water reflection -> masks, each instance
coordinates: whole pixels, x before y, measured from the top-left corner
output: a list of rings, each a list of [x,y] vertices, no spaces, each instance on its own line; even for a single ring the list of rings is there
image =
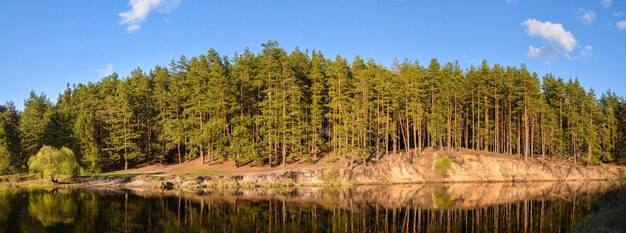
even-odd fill
[[[588,182],[584,183],[466,184],[439,184],[379,186],[362,186],[346,189],[301,188],[297,189],[207,190],[193,192],[173,191],[99,189],[35,190],[0,188],[0,232],[568,232],[584,217],[591,213],[591,203],[603,192],[612,186],[604,182]]]

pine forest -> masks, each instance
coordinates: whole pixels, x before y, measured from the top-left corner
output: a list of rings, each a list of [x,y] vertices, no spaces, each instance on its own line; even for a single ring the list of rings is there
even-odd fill
[[[230,57],[222,56],[214,50],[191,58],[181,57],[166,66],[157,66],[147,72],[138,68],[127,77],[120,77],[115,73],[95,82],[69,85],[54,104],[45,94],[31,93],[20,111],[11,101],[0,107],[0,174],[23,172],[27,167],[27,161],[44,145],[71,148],[85,172],[98,172],[131,168],[148,163],[183,163],[193,160],[203,164],[223,160],[232,160],[239,166],[252,163],[265,166],[280,166],[298,161],[314,162],[325,156],[341,157],[351,162],[345,166],[357,166],[384,156],[401,156],[409,162],[427,148],[444,151],[462,148],[492,152],[524,159],[550,159],[571,160],[582,166],[611,162],[626,162],[626,100],[610,91],[600,92],[583,87],[577,79],[564,79],[552,74],[540,76],[524,66],[504,66],[483,61],[480,65],[462,69],[457,62],[397,60],[389,67],[357,57],[350,62],[344,57],[327,58],[320,51],[296,49],[289,53],[271,41],[264,44],[261,52],[256,54],[247,49]]]

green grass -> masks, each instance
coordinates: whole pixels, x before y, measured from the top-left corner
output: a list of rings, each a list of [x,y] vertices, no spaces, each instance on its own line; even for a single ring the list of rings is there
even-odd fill
[[[6,175],[0,176],[0,182],[13,182],[26,181],[37,180],[41,178],[36,174],[30,173],[20,173],[16,174]]]
[[[447,176],[450,171],[451,171],[452,167],[452,162],[447,155],[444,155],[436,159],[434,164],[433,171],[438,174],[442,176]]]

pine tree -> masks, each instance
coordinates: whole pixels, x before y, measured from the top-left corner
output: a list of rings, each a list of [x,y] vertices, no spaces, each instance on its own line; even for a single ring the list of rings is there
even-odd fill
[[[261,88],[263,96],[260,105],[260,116],[255,120],[260,124],[260,128],[259,132],[262,136],[262,143],[264,150],[264,156],[268,156],[268,161],[271,167],[276,161],[276,157],[279,153],[279,147],[281,147],[283,127],[281,120],[282,116],[281,112],[282,108],[280,104],[282,100],[280,96],[281,92],[281,87],[278,82],[282,77],[282,63],[281,59],[284,55],[284,51],[278,47],[278,43],[271,41],[263,45],[264,49],[259,58],[260,69],[258,75],[258,79],[262,80],[262,86]]]
[[[351,167],[388,154],[399,154],[411,161],[426,147],[442,149],[464,148],[528,156],[571,158],[576,165],[581,157],[589,165],[601,162],[624,161],[626,153],[626,101],[609,91],[597,98],[593,90],[586,91],[576,79],[566,81],[552,74],[543,76],[541,81],[523,65],[516,67],[490,66],[486,59],[477,67],[471,66],[464,72],[457,62],[440,63],[434,58],[426,68],[415,62],[396,60],[389,69],[371,59],[365,62],[357,56],[351,64],[339,55],[333,60],[326,60],[321,52],[296,49],[289,54],[274,41],[263,44],[263,52],[255,54],[248,49],[230,59],[212,49],[205,53],[188,59],[183,56],[168,67],[157,66],[147,75],[138,69],[122,80],[114,73],[97,82],[68,86],[53,105],[44,95],[32,94],[25,102],[24,113],[19,113],[11,103],[0,107],[0,154],[4,163],[0,164],[3,173],[23,170],[26,159],[44,145],[72,147],[80,162],[88,171],[97,172],[149,162],[171,163],[198,158],[203,164],[207,156],[212,160],[233,158],[237,167],[252,161],[273,166],[299,160],[317,161],[322,154],[333,154],[349,159]]]
[[[163,137],[166,142],[166,150],[175,150],[175,159],[178,163],[182,163],[182,158],[185,151],[185,146],[186,140],[185,133],[187,128],[185,124],[185,118],[183,114],[184,106],[189,98],[189,92],[187,87],[186,76],[189,69],[188,60],[183,56],[176,62],[172,61],[170,65],[170,70],[172,73],[170,79],[169,91],[166,96],[166,106],[164,112],[166,116],[163,118],[167,119],[163,125]]]
[[[597,111],[596,102],[596,97],[595,92],[592,88],[585,95],[583,101],[583,109],[582,113],[584,128],[584,139],[586,143],[587,151],[587,167],[592,163],[596,164],[600,162],[600,156],[602,156],[595,152],[599,151],[597,147],[598,145],[597,128],[595,124],[599,115]]]
[[[168,99],[170,95],[170,88],[171,82],[169,70],[164,67],[158,66],[150,73],[154,84],[153,89],[154,100],[156,109],[154,123],[152,126],[151,131],[156,135],[155,142],[155,152],[156,154],[155,159],[159,160],[162,164],[167,159],[166,156],[169,152],[168,145],[168,140],[165,131],[165,127],[170,119],[167,113],[168,107]]]
[[[207,84],[207,99],[208,103],[207,116],[208,120],[206,129],[203,133],[205,139],[208,143],[208,150],[212,160],[214,154],[224,154],[225,150],[228,145],[228,139],[230,132],[228,124],[229,119],[234,109],[236,99],[235,90],[232,85],[231,81],[228,77],[228,71],[227,66],[214,50],[210,50],[207,57],[209,69]]]
[[[25,99],[24,110],[20,117],[19,129],[22,149],[22,157],[18,164],[25,165],[29,158],[37,153],[38,150],[44,145],[45,139],[45,131],[52,112],[52,105],[44,94],[38,95],[32,90],[29,97],[26,101]]]
[[[362,160],[366,162],[372,152],[372,139],[370,135],[374,134],[375,126],[372,114],[374,105],[372,100],[374,96],[372,85],[376,70],[372,67],[368,67],[362,59],[357,56],[354,60],[351,66],[351,72],[354,79],[353,84],[352,96],[350,103],[351,122],[349,122],[350,126],[353,130],[350,137],[355,141],[353,144],[355,154],[357,155],[355,159]]]
[[[618,140],[619,122],[619,114],[620,106],[622,101],[612,92],[608,91],[603,93],[598,102],[598,119],[596,123],[598,130],[598,147],[600,151],[602,160],[606,162],[610,162],[614,160],[614,156],[618,154],[616,145],[621,144]]]
[[[411,139],[407,138],[407,152],[411,144],[414,149],[409,155],[409,161],[412,161],[413,156],[420,154],[422,146],[422,121],[424,114],[423,101],[422,103],[424,86],[423,75],[424,71],[417,61],[413,64],[406,61],[400,65],[399,72],[404,81],[402,86],[404,90],[406,99],[405,110],[406,118],[406,129],[412,133],[407,133],[406,137],[410,137],[412,135],[412,142],[409,142]]]
[[[258,125],[254,122],[255,116],[259,116],[259,106],[258,106],[260,91],[260,87],[256,78],[258,70],[255,55],[247,49],[240,55],[236,54],[234,60],[234,65],[231,78],[232,84],[236,87],[235,94],[235,102],[233,103],[232,132],[228,150],[235,158],[236,165],[238,166],[249,161],[260,161],[262,158],[257,151],[258,144],[260,140],[258,132]]]
[[[326,106],[328,109],[326,116],[328,120],[330,129],[329,141],[333,149],[333,154],[338,155],[346,155],[351,152],[351,148],[349,146],[349,137],[348,114],[350,95],[352,89],[352,80],[349,67],[347,61],[338,55],[335,60],[329,64],[327,75],[328,75],[328,103]]]
[[[324,72],[326,68],[325,59],[321,53],[313,51],[312,55],[311,66],[308,76],[310,80],[310,94],[311,98],[310,103],[310,132],[311,136],[310,141],[311,153],[313,156],[313,160],[316,160],[319,153],[324,150],[324,112],[327,111],[325,106],[327,93],[326,75]]]
[[[10,173],[22,170],[22,166],[23,166],[20,154],[20,145],[21,141],[19,133],[19,125],[20,121],[19,114],[15,106],[12,102],[9,102],[4,105],[0,106],[0,154],[4,169],[0,173]]]
[[[132,109],[133,103],[131,88],[128,82],[120,81],[117,85],[115,96],[111,99],[112,103],[111,108],[109,111],[112,117],[108,119],[107,123],[110,125],[109,131],[110,135],[107,139],[107,144],[110,146],[107,149],[110,154],[110,159],[114,162],[122,162],[125,171],[128,169],[130,163],[136,160],[141,160],[144,155],[141,150],[138,143],[142,135],[136,130],[139,126],[136,120],[136,116]]]
[[[428,140],[430,145],[436,148],[443,149],[443,139],[446,132],[447,125],[445,114],[446,114],[447,100],[447,93],[441,90],[442,86],[442,82],[444,79],[442,76],[440,65],[437,59],[432,59],[426,72],[427,73],[426,82],[427,94],[428,98],[425,105],[429,107],[428,116],[427,114],[428,124],[427,128],[430,135]]]
[[[93,172],[97,172],[101,171],[102,167],[100,155],[100,149],[97,140],[96,136],[97,132],[92,117],[84,113],[80,113],[76,119],[74,127],[74,133],[76,141],[78,145],[78,150],[82,156],[81,162],[88,171]]]

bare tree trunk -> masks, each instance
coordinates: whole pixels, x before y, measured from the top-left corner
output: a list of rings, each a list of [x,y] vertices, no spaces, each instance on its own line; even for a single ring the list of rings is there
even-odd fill
[[[523,151],[524,159],[526,160],[528,156],[529,148],[529,134],[528,113],[528,108],[526,103],[524,103],[523,115],[524,133],[524,153]]]
[[[587,166],[588,168],[590,161],[591,163],[591,158],[593,155],[593,141],[591,140],[586,140],[589,142],[587,146]],[[591,112],[589,115],[589,124],[593,125],[593,115]],[[588,135],[587,137],[589,137]]]
[[[489,131],[489,123],[488,104],[488,100],[487,96],[484,96],[485,106],[484,115],[485,113],[485,122],[484,129],[485,127],[484,134],[484,141],[483,150],[487,151],[489,150],[488,148],[487,141],[486,141],[488,137],[487,138]]]
[[[447,145],[446,145],[448,150],[452,149],[451,148],[451,143],[452,137],[451,139],[452,129],[451,130],[452,119],[451,121],[452,115],[451,117],[452,113],[450,104],[448,101],[448,110],[447,127]]]
[[[500,152],[499,145],[499,135],[500,131],[499,126],[499,101],[496,97],[495,102],[495,112],[494,123],[495,127],[494,138],[494,147],[493,152],[494,150],[497,154],[498,153]]]

